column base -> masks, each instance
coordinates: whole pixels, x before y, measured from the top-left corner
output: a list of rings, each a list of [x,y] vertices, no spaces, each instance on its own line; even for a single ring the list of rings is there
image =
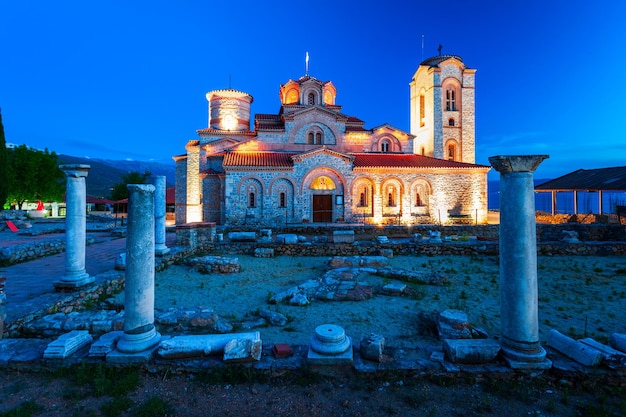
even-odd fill
[[[143,333],[135,334],[124,332],[117,344],[117,348],[116,350],[122,353],[134,354],[147,351],[158,346],[161,340],[161,336],[152,325],[151,329]]]
[[[77,289],[83,287],[92,283],[95,281],[95,278],[90,276],[85,270],[75,273],[66,273],[59,281],[55,281],[53,285],[54,285],[57,290]]]
[[[168,248],[165,244],[161,244],[159,245],[155,245],[155,255],[157,256],[161,256],[166,254],[170,252],[170,248]]]
[[[513,348],[502,343],[501,348],[502,357],[512,369],[518,369],[522,370],[526,369],[531,370],[537,370],[550,369],[552,366],[552,362],[546,358],[546,351],[538,343],[531,349],[524,349],[522,350]]]

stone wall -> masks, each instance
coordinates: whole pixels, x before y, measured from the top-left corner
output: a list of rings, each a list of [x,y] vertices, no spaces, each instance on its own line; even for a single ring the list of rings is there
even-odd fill
[[[286,233],[309,236],[332,236],[333,230],[353,230],[356,240],[368,239],[373,236],[384,235],[391,237],[413,237],[415,233],[426,237],[430,231],[440,231],[442,237],[451,236],[456,236],[462,239],[473,235],[482,240],[497,240],[499,236],[499,225],[399,225],[380,227],[371,225],[355,226],[337,224],[330,226],[312,224],[310,225],[297,225],[277,228],[273,229],[273,234]],[[537,224],[537,242],[557,242],[563,239],[563,231],[572,230],[578,232],[580,241],[607,242],[617,241],[619,242],[626,241],[626,227],[615,224],[560,224],[556,225],[544,224]],[[259,229],[252,226],[228,227],[219,226],[217,232],[226,234],[230,231],[256,231]]]
[[[20,245],[15,245],[3,248],[0,252],[0,265],[4,265],[7,266],[60,253],[65,251],[65,238],[45,241],[38,241]]]

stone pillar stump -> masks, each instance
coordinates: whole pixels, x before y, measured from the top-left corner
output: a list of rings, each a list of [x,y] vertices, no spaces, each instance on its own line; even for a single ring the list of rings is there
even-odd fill
[[[533,172],[548,155],[523,155],[521,156],[495,156],[489,158],[490,163],[500,174],[500,285],[501,307],[501,346],[504,358],[513,369],[543,369],[551,367],[551,362],[546,359],[546,353],[539,342],[536,236]]]
[[[65,232],[66,243],[65,252],[65,272],[61,279],[53,284],[58,290],[79,288],[94,282],[94,278],[89,276],[85,268],[86,234],[86,179],[90,166],[81,164],[71,164],[58,167],[66,173],[66,209]]]
[[[124,307],[125,311],[124,332],[117,345],[117,351],[124,353],[137,353],[146,351],[156,347],[160,340],[161,336],[156,330],[154,324],[154,299],[155,295],[154,282],[155,277],[154,226],[154,186],[149,184],[131,184],[127,186],[129,192],[126,257],[125,300]]]
[[[155,176],[154,181],[155,191],[154,195],[155,239],[155,253],[158,257],[169,252],[170,250],[166,245],[166,176]]]

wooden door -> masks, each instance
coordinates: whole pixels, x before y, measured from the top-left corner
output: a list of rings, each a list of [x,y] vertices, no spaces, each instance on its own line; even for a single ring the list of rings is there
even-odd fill
[[[313,222],[332,222],[332,195],[313,195]]]

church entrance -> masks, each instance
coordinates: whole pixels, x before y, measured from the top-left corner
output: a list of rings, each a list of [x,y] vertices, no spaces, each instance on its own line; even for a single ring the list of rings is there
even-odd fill
[[[332,222],[332,195],[313,195],[313,222]]]

